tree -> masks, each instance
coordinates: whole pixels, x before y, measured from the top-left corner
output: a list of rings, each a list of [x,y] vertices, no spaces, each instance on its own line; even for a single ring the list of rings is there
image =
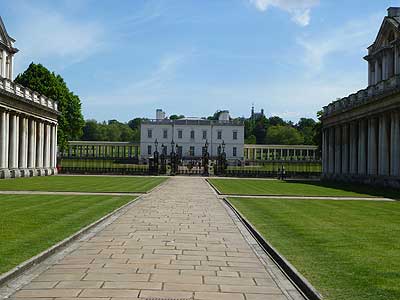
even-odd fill
[[[314,119],[308,118],[301,118],[297,124],[296,123],[296,127],[303,136],[304,138],[304,144],[308,145],[312,145],[315,144],[314,141],[315,129],[316,123]]]
[[[273,117],[268,118],[267,124],[269,125],[267,126],[284,126],[288,124],[281,118],[277,116],[271,116]]]
[[[256,137],[253,135],[248,136],[250,137],[245,138],[245,144],[256,144]]]
[[[259,144],[265,144],[266,142],[266,121],[265,117],[262,117],[257,120],[254,128],[253,133],[256,138],[256,143]]]
[[[141,125],[142,118],[135,118],[133,119],[129,121],[128,120],[128,125],[131,129],[136,130],[136,129],[140,129],[140,125]]]
[[[58,120],[58,140],[60,149],[65,149],[69,140],[76,140],[80,138],[83,132],[84,121],[81,109],[81,102],[78,96],[69,90],[65,82],[61,76],[51,72],[41,64],[37,64],[31,63],[27,69],[16,77],[15,82],[31,89],[41,94],[54,100],[58,101],[58,108],[61,113]]]
[[[185,118],[185,116],[183,115],[179,115],[173,114],[175,115],[172,115],[168,118],[171,120],[176,120]]]
[[[270,126],[267,131],[267,137],[266,137],[268,144],[283,144],[290,145],[303,144],[304,140],[303,136],[294,128],[290,126],[284,126],[279,125],[275,126]]]

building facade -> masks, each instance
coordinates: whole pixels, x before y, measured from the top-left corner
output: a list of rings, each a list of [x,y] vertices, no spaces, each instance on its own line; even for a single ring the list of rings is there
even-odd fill
[[[384,19],[374,43],[368,49],[368,55],[364,57],[368,64],[368,87],[349,96],[338,100],[324,107],[321,119],[323,127],[322,131],[323,173],[323,178],[353,181],[396,187],[400,186],[400,54],[400,8],[388,8],[388,14]]]
[[[57,102],[13,82],[13,66],[14,56],[18,51],[13,45],[15,40],[9,36],[0,17],[0,107],[0,178],[21,177],[51,175],[56,173],[57,139],[58,111]]]
[[[307,161],[320,162],[320,156],[318,152],[318,147],[311,145],[266,145],[248,144],[244,144],[244,159],[248,161]]]
[[[141,122],[141,130],[140,147],[141,159],[146,160],[154,154],[157,140],[158,146],[158,151],[169,155],[174,144],[174,150],[184,159],[197,159],[201,158],[205,150],[205,144],[208,143],[208,152],[211,157],[217,157],[219,146],[225,145],[225,152],[228,160],[243,160],[244,134],[244,124],[240,121],[230,120],[229,111],[222,111],[219,116],[219,120],[209,120],[198,118],[187,118],[175,120],[166,119],[164,114],[157,110],[157,116],[159,117],[154,120],[146,120]]]

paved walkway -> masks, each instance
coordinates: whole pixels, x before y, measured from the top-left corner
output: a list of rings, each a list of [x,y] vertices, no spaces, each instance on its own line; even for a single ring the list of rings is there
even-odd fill
[[[278,269],[266,258],[262,259],[256,254],[255,243],[217,197],[204,179],[179,177],[171,179],[159,189],[145,195],[124,214],[107,227],[90,238],[77,242],[80,246],[55,263],[12,296],[11,298],[43,300],[69,300],[85,298],[107,300],[123,300],[140,298],[149,299],[160,299],[271,300],[303,299]]]

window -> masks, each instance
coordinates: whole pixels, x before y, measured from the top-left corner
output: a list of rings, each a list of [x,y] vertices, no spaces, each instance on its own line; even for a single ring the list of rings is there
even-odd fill
[[[178,146],[176,152],[177,150],[177,155],[181,157],[182,157],[182,151],[183,153],[182,148],[182,146]]]
[[[207,131],[205,130],[203,130],[203,139],[207,139]]]
[[[149,156],[150,155],[152,154],[152,147],[153,146],[149,145],[147,147],[148,152],[147,150]]]
[[[178,139],[182,139],[183,134],[182,130],[178,130]]]
[[[189,156],[194,156],[195,154],[195,147],[194,146],[190,146],[189,152]]]
[[[167,155],[167,146],[164,145],[162,151],[163,154],[166,155]]]
[[[169,130],[165,129],[163,131],[163,137],[164,139],[168,138],[168,131]]]
[[[233,153],[232,151],[233,157],[235,157],[237,156],[237,148],[235,147],[233,147]]]
[[[193,130],[191,130],[190,134],[190,138],[193,139],[195,139],[195,131]]]
[[[222,131],[218,131],[217,134],[217,138],[218,140],[222,139]]]
[[[148,137],[148,138],[152,138],[152,129],[148,129],[147,133]]]
[[[237,140],[237,131],[233,131],[233,140]]]
[[[202,149],[202,156],[204,156],[207,151],[207,148],[203,146]]]

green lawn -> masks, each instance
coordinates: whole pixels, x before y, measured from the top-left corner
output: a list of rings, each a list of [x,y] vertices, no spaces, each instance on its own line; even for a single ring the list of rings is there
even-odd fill
[[[318,289],[327,300],[340,300],[344,299],[361,300],[400,300],[400,202],[386,202],[364,201],[282,200],[231,198],[231,202],[264,236],[283,255]]]
[[[337,196],[356,197],[383,196],[393,198],[400,198],[400,192],[395,190],[377,188],[370,186],[331,182],[309,181],[291,181],[269,180],[237,179],[210,179],[209,181],[218,189],[220,193],[230,195],[274,195],[297,196]]]
[[[110,212],[134,199],[132,196],[88,196],[18,195],[0,195],[0,273],[6,272],[20,263],[41,252],[74,233],[83,227],[93,222]]]
[[[318,162],[294,162],[288,161],[286,162],[265,162],[259,165],[241,166],[228,166],[228,170],[247,171],[264,171],[277,172],[283,166],[287,172],[322,172],[322,164]]]
[[[167,179],[164,177],[131,177],[109,176],[47,176],[45,177],[35,177],[4,180],[0,180],[0,190],[15,191],[48,191],[91,192],[147,192]]]

